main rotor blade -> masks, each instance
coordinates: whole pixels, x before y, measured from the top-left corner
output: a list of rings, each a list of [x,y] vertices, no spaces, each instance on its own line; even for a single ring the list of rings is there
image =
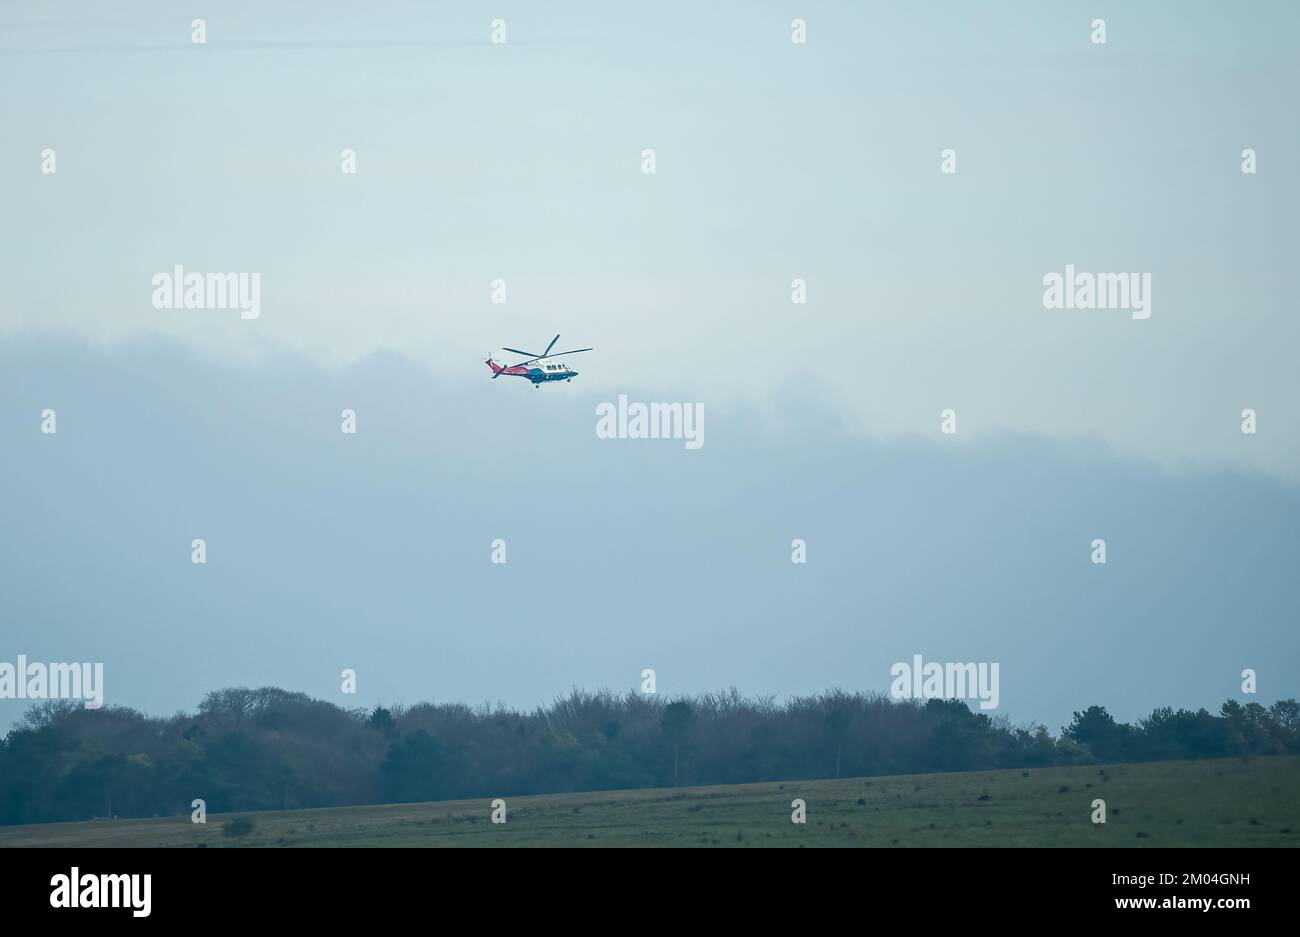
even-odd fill
[[[527,351],[503,347],[503,350],[518,354],[522,354],[529,356],[529,360],[537,360],[545,355],[540,355]]]
[[[549,357],[558,357],[570,354],[594,350],[594,347],[590,348],[586,348],[556,353]]]
[[[540,357],[546,357],[554,346],[560,336],[558,333],[552,340]]]

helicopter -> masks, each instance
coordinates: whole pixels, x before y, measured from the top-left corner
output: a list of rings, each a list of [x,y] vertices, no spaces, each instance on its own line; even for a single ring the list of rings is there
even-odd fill
[[[506,366],[496,363],[489,354],[485,362],[493,372],[492,380],[504,375],[525,377],[539,390],[542,383],[558,381],[570,381],[579,373],[569,368],[565,363],[554,360],[565,355],[594,350],[594,348],[583,348],[551,354],[551,350],[561,336],[557,334],[541,355],[503,346],[504,351],[530,356],[526,360],[513,365]]]

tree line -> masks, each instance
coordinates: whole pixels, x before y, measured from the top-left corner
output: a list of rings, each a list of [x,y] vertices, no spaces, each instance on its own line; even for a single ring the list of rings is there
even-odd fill
[[[1161,708],[1134,724],[1118,723],[1099,705],[1083,710],[1054,738],[1044,725],[1014,726],[1004,717],[991,717],[956,700],[895,701],[886,696],[836,690],[785,700],[744,697],[735,690],[670,699],[633,692],[576,690],[528,713],[500,706],[430,703],[369,709],[346,708],[277,688],[231,688],[208,693],[195,712],[155,718],[121,706],[88,711],[74,701],[50,701],[32,707],[0,744],[0,824],[89,819],[98,816],[142,817],[186,814],[197,797],[213,812],[269,810],[619,789],[1236,756],[1300,753],[1300,705],[1292,698],[1272,704],[1225,702],[1217,713]]]

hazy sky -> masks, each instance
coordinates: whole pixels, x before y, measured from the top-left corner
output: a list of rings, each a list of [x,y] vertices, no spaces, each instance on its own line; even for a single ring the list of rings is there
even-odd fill
[[[376,356],[334,375],[287,357],[262,367],[209,363],[162,341],[94,351],[73,342],[19,341],[0,345],[0,439],[5,440],[5,523],[0,530],[0,601],[7,658],[104,661],[107,700],[169,713],[218,686],[280,684],[347,705],[433,698],[534,705],[574,685],[631,688],[653,667],[662,693],[737,686],[749,693],[813,692],[833,685],[886,692],[894,661],[999,661],[1002,714],[1059,727],[1075,709],[1102,702],[1120,717],[1146,716],[1155,705],[1213,706],[1238,692],[1242,668],[1259,670],[1262,702],[1298,693],[1300,494],[1292,484],[1233,472],[1179,472],[1029,435],[875,441],[846,431],[808,389],[789,388],[776,412],[706,410],[704,447],[690,452],[680,440],[598,439],[593,430],[599,393],[578,381],[539,390],[455,375],[444,379],[397,355]],[[42,437],[34,413],[56,407],[59,433]],[[343,436],[337,415],[345,405],[357,409],[358,434]],[[1090,542],[1100,535],[1109,544],[1107,565],[1090,563]],[[342,668],[358,671],[358,696],[339,693]],[[208,565],[190,563],[192,538],[208,540]],[[790,563],[793,538],[808,541],[807,565]],[[490,542],[506,539],[508,563],[490,564]],[[3,701],[0,714],[17,716],[22,704]]]
[[[1095,701],[1130,719],[1159,704],[1214,705],[1236,690],[1242,667],[1260,669],[1264,701],[1297,693],[1300,341],[1294,298],[1299,7],[1292,3],[880,4],[871,3],[551,4],[214,3],[209,10],[140,2],[9,4],[0,9],[0,238],[0,659],[105,660],[108,700],[167,712],[220,685],[274,683],[345,703],[447,698],[534,704],[574,684],[630,687],[655,666],[662,691],[806,692],[834,685],[884,691],[893,660],[998,660],[1004,714],[1058,724]],[[618,396],[704,404],[707,445],[595,438],[595,404]],[[262,312],[154,309],[150,277],[180,264],[193,271],[260,272]],[[1153,312],[1044,309],[1042,277],[1069,264],[1084,272],[1150,272]],[[535,392],[518,380],[487,381],[484,354],[546,342],[598,349],[573,359],[579,380]],[[337,672],[358,669],[359,697],[339,696]],[[191,538],[209,539],[209,565],[189,563]],[[789,563],[791,538],[808,538],[809,564]],[[341,408],[358,409],[360,433],[339,433]],[[38,432],[43,408],[59,410],[58,436]],[[1108,539],[1108,565],[1088,562],[1093,537]],[[509,542],[507,566],[487,562],[494,537]],[[958,411],[957,437],[938,433],[943,408]],[[1240,433],[1242,409],[1258,411],[1259,433]],[[807,280],[808,304],[790,303],[792,279]],[[793,18],[807,19],[808,43],[790,43]],[[495,17],[507,20],[507,43],[488,42]],[[189,41],[196,16],[206,18],[207,45]],[[341,150],[356,150],[357,174],[340,172]],[[507,303],[489,301],[493,279],[507,280]],[[943,149],[956,150],[956,174],[939,172]],[[1106,19],[1107,43],[1090,42],[1094,18]],[[1258,173],[1240,172],[1246,147],[1257,151]],[[57,152],[57,173],[41,173],[43,149]],[[644,148],[655,148],[657,173],[640,171]],[[22,706],[0,700],[0,725]]]

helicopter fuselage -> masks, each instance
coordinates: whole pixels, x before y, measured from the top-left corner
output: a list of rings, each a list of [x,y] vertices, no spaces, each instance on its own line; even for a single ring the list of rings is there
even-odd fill
[[[548,382],[570,380],[578,373],[562,362],[546,359],[541,359],[526,365],[510,367],[502,367],[490,358],[486,362],[494,373],[499,373],[505,376],[517,376],[526,378],[535,385]]]

